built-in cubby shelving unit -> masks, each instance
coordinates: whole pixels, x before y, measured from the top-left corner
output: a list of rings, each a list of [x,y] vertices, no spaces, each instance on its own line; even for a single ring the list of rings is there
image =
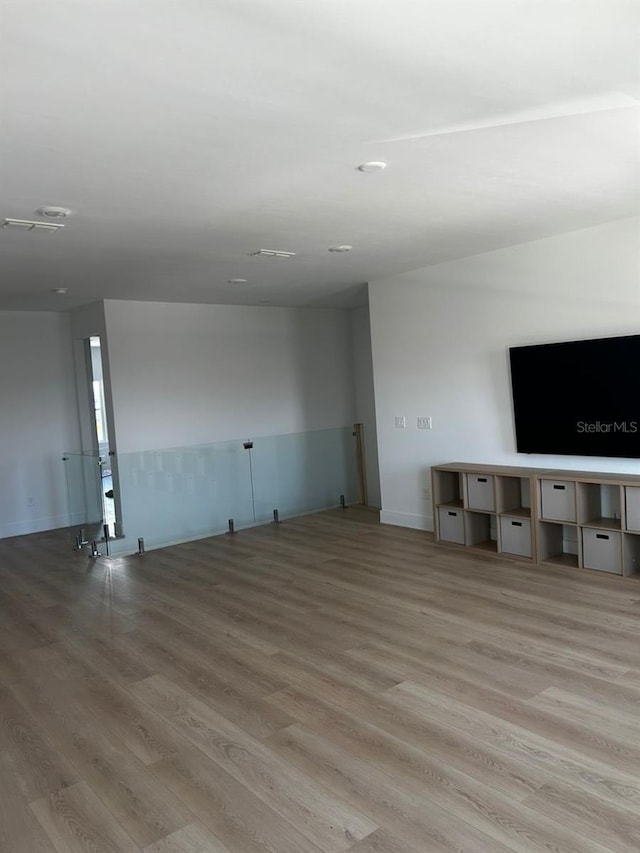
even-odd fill
[[[586,568],[626,576],[640,574],[640,476],[457,463],[432,467],[435,535],[438,542],[541,564]]]
[[[534,513],[532,502],[534,470],[501,466],[455,464],[433,467],[432,472],[436,535],[440,541],[521,559],[533,560],[535,554],[532,523]]]

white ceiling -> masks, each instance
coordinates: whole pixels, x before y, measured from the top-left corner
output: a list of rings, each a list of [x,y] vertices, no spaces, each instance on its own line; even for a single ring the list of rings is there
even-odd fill
[[[60,309],[101,298],[278,305],[351,305],[363,300],[363,282],[418,267],[630,216],[639,213],[638,127],[640,2],[633,0],[163,0],[0,0],[0,217],[32,218],[42,204],[63,205],[74,211],[61,234],[0,231],[0,308]],[[261,247],[296,251],[289,261],[249,257]],[[356,171],[359,162],[386,159],[387,171],[370,176]],[[329,254],[329,245],[353,244],[350,254]],[[69,287],[69,297],[53,297],[54,287]],[[232,277],[248,278],[248,285],[229,285]]]

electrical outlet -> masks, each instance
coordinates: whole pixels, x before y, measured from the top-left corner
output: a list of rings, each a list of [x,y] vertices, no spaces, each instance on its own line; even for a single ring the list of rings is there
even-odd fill
[[[28,509],[29,508],[33,508],[35,505],[35,501],[33,497],[29,496],[26,501]]]
[[[432,429],[432,417],[417,417],[417,429]]]
[[[406,417],[404,416],[396,416],[395,419],[395,428],[398,429],[405,429],[406,427]]]

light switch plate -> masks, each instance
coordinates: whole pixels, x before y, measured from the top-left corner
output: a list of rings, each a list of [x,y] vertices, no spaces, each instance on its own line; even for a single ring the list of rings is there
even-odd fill
[[[417,417],[417,429],[432,429],[432,417]]]
[[[405,429],[406,427],[406,417],[404,416],[396,416],[395,419],[395,428],[398,429]]]

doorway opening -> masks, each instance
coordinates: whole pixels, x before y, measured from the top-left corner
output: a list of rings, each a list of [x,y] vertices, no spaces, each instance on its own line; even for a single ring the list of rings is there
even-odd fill
[[[116,512],[107,418],[106,410],[101,341],[99,336],[91,336],[89,340],[89,363],[91,382],[92,423],[95,445],[99,461],[100,477],[100,489],[103,513],[103,523],[107,525],[110,537],[116,537]]]

